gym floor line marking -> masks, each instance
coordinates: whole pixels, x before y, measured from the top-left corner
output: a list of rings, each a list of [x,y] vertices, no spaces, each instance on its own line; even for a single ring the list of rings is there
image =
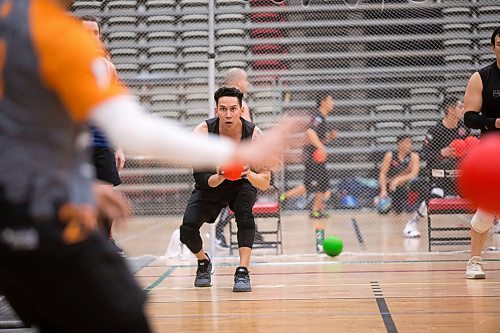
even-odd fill
[[[370,284],[371,285],[373,294],[376,300],[379,311],[385,326],[388,333],[396,333],[398,332],[394,322],[391,314],[384,297],[380,286],[378,281],[371,281]]]
[[[467,281],[461,280],[461,282],[395,282],[391,282],[391,286],[404,286],[409,285],[413,286],[426,285],[452,285],[465,286]],[[313,288],[311,287],[319,288],[324,287],[331,288],[331,284],[294,284],[294,288],[300,287],[307,288]],[[286,284],[275,284],[273,285],[253,285],[252,288],[286,288],[290,286]],[[366,284],[364,281],[359,283],[336,283],[336,286],[340,286],[347,287],[365,286]],[[172,290],[182,290],[197,289],[196,287],[190,286],[184,287],[180,286],[178,287],[171,287],[157,288],[157,290],[165,289]],[[500,281],[495,281],[487,282],[485,281],[481,283],[480,288],[484,288],[485,284],[487,285],[500,284]],[[212,286],[213,289],[225,289],[225,287],[218,287]],[[182,276],[182,278],[192,277],[191,275],[189,276]],[[500,294],[497,296],[500,297]]]
[[[420,259],[418,260],[377,260],[369,261],[365,260],[361,261],[311,261],[277,262],[255,262],[250,265],[255,266],[279,266],[310,265],[339,265],[346,264],[344,265],[353,264],[391,264],[395,263],[399,264],[420,263],[449,263],[458,262],[466,264],[468,259],[462,259],[464,260],[456,259],[451,260],[443,259]],[[215,263],[215,267],[235,267],[238,265],[235,263]],[[500,259],[484,259],[483,257],[483,262],[500,262]],[[193,264],[188,265],[178,265],[178,267],[197,267]],[[231,259],[237,259],[235,257]]]
[[[271,313],[256,313],[246,314],[238,313],[210,314],[191,314],[169,315],[157,315],[151,316],[156,318],[175,319],[187,317],[192,318],[213,318],[236,317],[268,317],[273,316],[287,317],[292,316],[315,317],[323,317],[325,314],[321,314],[298,312],[289,313],[279,312],[275,312]],[[467,311],[453,311],[443,312],[427,311],[425,312],[419,312],[419,314],[432,315],[441,315],[446,314],[450,315],[473,314],[499,314],[500,312],[496,311],[473,312]],[[344,312],[339,312],[337,311],[328,313],[328,315],[337,316],[368,316],[380,314],[380,311],[372,312],[354,312],[350,311]],[[394,314],[403,315],[414,315],[416,312],[406,312],[393,312]]]
[[[173,273],[177,268],[178,267],[175,266],[171,267],[164,273],[160,276],[152,283],[147,287],[144,290],[147,292],[151,291],[153,289],[157,286]]]
[[[259,276],[286,275],[309,275],[332,274],[354,274],[377,273],[385,274],[390,273],[411,273],[434,272],[463,272],[463,269],[423,269],[421,270],[371,270],[349,271],[313,271],[291,272],[279,272],[257,273],[253,273],[250,275]],[[172,276],[172,278],[182,278],[191,277],[196,274],[184,274]],[[232,273],[216,273],[215,276],[223,277],[226,276],[232,276]],[[487,272],[500,271],[500,269],[488,269]],[[175,266],[173,267],[180,268]]]
[[[154,300],[149,302],[156,303],[166,304],[187,303],[202,303],[225,302],[244,302],[253,301],[264,302],[287,301],[293,302],[294,301],[315,301],[319,300],[324,301],[361,301],[365,300],[368,301],[373,300],[373,293],[368,296],[350,297],[351,296],[341,297],[309,297],[267,298],[263,299],[259,298],[244,298],[236,299],[232,298],[212,300],[214,299],[182,299],[171,297],[169,295],[169,300]],[[500,296],[480,295],[458,295],[454,296],[385,296],[385,298],[393,300],[420,300],[425,299],[429,300],[434,299],[444,299],[469,298],[482,299],[499,298]],[[219,287],[218,289],[232,290],[232,287]],[[164,290],[169,288],[158,288],[154,291]],[[230,291],[228,295],[233,294]],[[162,297],[161,295],[156,297]],[[395,312],[399,314],[401,312]]]

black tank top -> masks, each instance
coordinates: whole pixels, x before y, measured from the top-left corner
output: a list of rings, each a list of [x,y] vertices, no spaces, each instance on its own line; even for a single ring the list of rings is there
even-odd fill
[[[255,128],[255,124],[249,122],[243,118],[239,117],[242,122],[242,132],[241,141],[252,139],[253,133]],[[218,117],[214,117],[209,119],[205,121],[208,127],[208,132],[211,133],[219,135],[219,119]]]
[[[216,193],[223,192],[229,188],[232,188],[240,184],[249,183],[248,179],[239,179],[241,180],[233,181],[225,180],[218,186],[214,188],[210,188],[209,190],[212,196]],[[242,122],[242,130],[241,141],[247,140],[251,140],[253,136],[253,133],[256,125],[240,117],[240,119]],[[205,120],[208,128],[208,132],[219,136],[219,117],[215,117]],[[201,186],[195,182],[195,189],[202,189],[202,186]],[[207,172],[214,175],[217,170],[212,170]],[[194,173],[200,173],[198,172],[194,171]]]
[[[392,158],[388,172],[388,178],[391,179],[400,174],[407,169],[410,163],[411,159],[411,153],[410,153],[401,161],[399,160],[397,152],[392,152]]]
[[[479,70],[479,72],[482,82],[483,87],[482,92],[482,101],[481,114],[486,117],[493,118],[500,118],[500,70],[497,65],[496,60],[495,62]],[[487,131],[497,131],[500,129],[496,128]]]

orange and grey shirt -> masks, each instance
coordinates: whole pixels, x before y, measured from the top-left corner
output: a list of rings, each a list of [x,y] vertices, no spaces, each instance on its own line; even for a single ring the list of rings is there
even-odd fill
[[[77,20],[51,0],[7,0],[0,8],[0,201],[5,204],[28,204],[30,216],[36,219],[52,217],[58,204],[69,202],[79,204],[92,203],[90,184],[94,174],[87,155],[88,137],[85,124],[92,109],[115,96],[126,94],[125,88],[116,80],[107,75],[107,67],[102,58],[102,49]]]

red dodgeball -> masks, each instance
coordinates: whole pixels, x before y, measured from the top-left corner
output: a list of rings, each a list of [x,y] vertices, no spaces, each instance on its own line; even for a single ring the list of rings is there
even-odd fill
[[[241,173],[242,173],[244,169],[244,165],[239,163],[230,163],[232,164],[227,164],[221,167],[221,171],[223,172],[224,177],[228,180],[235,181],[241,178]]]
[[[461,162],[458,182],[459,190],[462,196],[469,200],[472,205],[493,213],[500,213],[500,207],[500,135],[494,134],[481,140],[481,143],[473,150],[468,153]]]
[[[466,138],[465,139],[465,140],[467,152],[469,152],[473,150],[478,146],[480,142],[478,138],[474,136],[470,136]]]
[[[455,157],[460,157],[464,156],[467,151],[467,146],[465,141],[461,139],[456,139],[451,142],[450,146],[455,149]]]

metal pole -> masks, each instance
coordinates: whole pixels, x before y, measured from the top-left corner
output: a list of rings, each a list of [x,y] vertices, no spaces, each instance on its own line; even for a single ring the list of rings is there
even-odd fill
[[[208,101],[209,107],[208,114],[209,118],[214,117],[215,111],[215,102],[213,98],[215,91],[215,23],[215,0],[209,0],[208,3],[208,70]],[[212,223],[210,226],[210,253],[212,257],[216,257],[216,223]]]

